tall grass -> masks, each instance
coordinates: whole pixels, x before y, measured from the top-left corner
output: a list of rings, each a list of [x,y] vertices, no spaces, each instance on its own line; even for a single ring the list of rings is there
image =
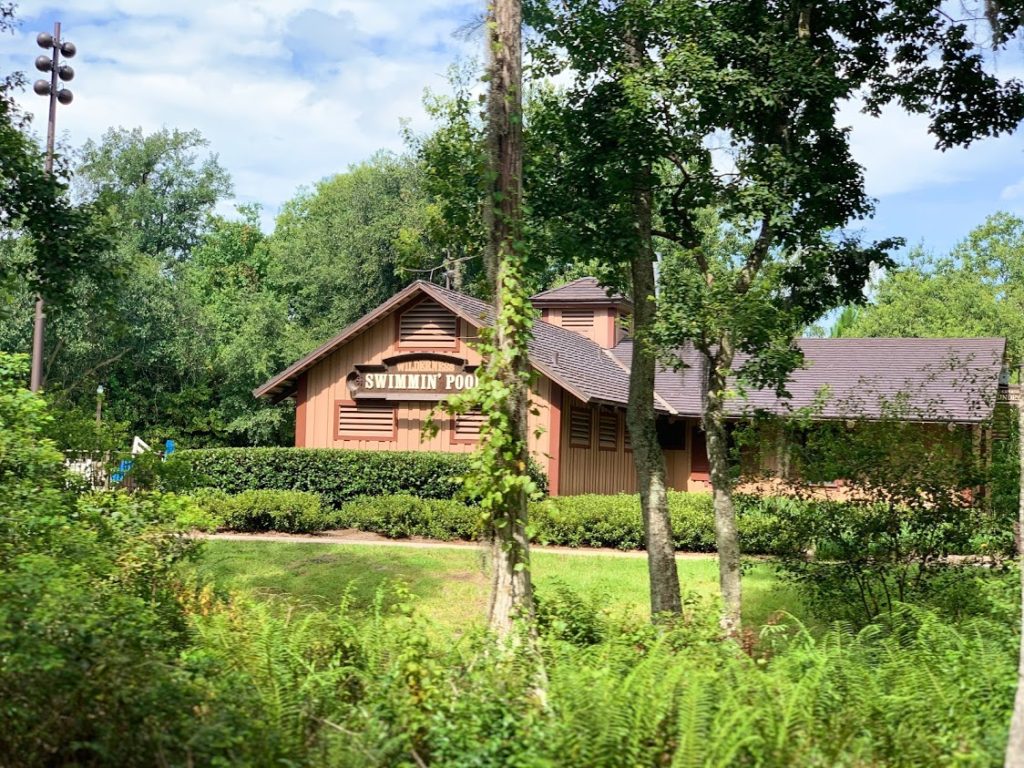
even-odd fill
[[[335,612],[290,613],[255,604],[238,604],[199,621],[197,640],[211,703],[201,722],[204,731],[234,734],[220,754],[229,761],[254,765],[637,766],[983,766],[999,764],[1015,685],[1015,635],[1006,626],[980,619],[951,626],[932,613],[907,606],[886,623],[857,631],[838,624],[816,637],[792,622],[766,628],[751,654],[719,638],[710,606],[692,605],[687,620],[669,632],[592,616],[586,601],[550,600],[541,649],[548,682],[544,701],[537,698],[534,677],[527,659],[496,655],[487,636],[473,633],[454,643],[440,641],[399,598],[397,613],[379,606],[369,617],[355,617],[344,604]]]

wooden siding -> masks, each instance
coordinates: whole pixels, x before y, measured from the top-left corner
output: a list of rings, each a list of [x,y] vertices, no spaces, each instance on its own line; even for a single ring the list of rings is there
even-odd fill
[[[396,427],[394,440],[337,438],[338,404],[351,401],[345,379],[357,364],[380,364],[384,359],[412,351],[399,346],[397,323],[399,311],[383,318],[313,367],[305,375],[305,395],[302,405],[304,423],[297,422],[296,445],[314,448],[339,448],[365,450],[425,450],[466,453],[475,449],[476,440],[456,439],[453,420],[443,413],[434,415],[440,431],[432,438],[422,440],[422,429],[435,403],[425,401],[396,401]],[[549,426],[552,383],[541,375],[532,394],[532,405],[540,412],[539,416],[530,415],[530,449],[535,459],[546,472],[550,462],[551,436]],[[450,348],[414,350],[418,352],[436,352],[465,359],[468,365],[480,365],[480,356],[468,345],[459,342],[457,353]],[[445,368],[445,363],[436,361],[409,362],[410,369],[439,370]],[[477,331],[460,322],[458,326],[462,334],[473,337]],[[533,433],[538,426],[543,429],[539,437]]]
[[[559,466],[558,495],[575,495],[589,493],[633,493],[637,491],[633,453],[627,449],[624,441],[625,429],[624,409],[618,409],[618,429],[615,448],[601,447],[598,433],[600,409],[596,406],[586,405],[567,393],[562,392],[561,449]],[[676,490],[687,490],[690,467],[690,455],[688,450],[665,451],[668,484]],[[570,438],[571,426],[571,413],[574,408],[591,410],[592,437],[589,449],[572,445]],[[679,419],[678,429],[689,429],[690,421]]]
[[[604,348],[612,348],[621,338],[617,328],[618,309],[605,306],[575,307],[545,308],[542,312],[542,319],[546,322],[575,332],[593,341]],[[584,322],[585,317],[593,317],[588,322]]]

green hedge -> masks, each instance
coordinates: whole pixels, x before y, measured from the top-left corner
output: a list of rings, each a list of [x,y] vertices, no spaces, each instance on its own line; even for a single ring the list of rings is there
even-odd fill
[[[193,493],[191,497],[209,516],[217,529],[241,532],[266,532],[307,533],[320,531],[335,526],[334,515],[323,509],[319,495],[302,491],[252,490],[233,495],[217,489],[204,489]]]
[[[445,499],[455,497],[460,487],[458,478],[468,472],[468,455],[431,452],[356,451],[342,449],[258,448],[220,448],[178,451],[176,460],[187,464],[196,485],[215,488],[232,493],[254,490],[297,490],[317,493],[327,505],[338,508],[346,501],[364,495],[375,496],[405,493],[424,498]],[[546,492],[546,479],[538,467],[532,466],[531,471],[539,487]]]
[[[405,494],[397,494],[390,496],[368,496],[355,499],[344,504],[336,518],[339,527],[352,528],[375,533],[391,538],[405,538],[411,536],[422,536],[442,540],[474,540],[480,535],[481,509],[450,499],[424,499]]]
[[[575,547],[606,547],[627,550],[643,549],[644,544],[639,499],[634,495],[589,495],[551,498],[531,505],[529,514],[533,540],[538,543]],[[344,504],[335,521],[340,525],[396,538],[423,536],[444,540],[472,540],[480,534],[480,509],[450,500],[426,500],[403,494],[385,497],[361,497]],[[760,499],[753,497],[739,497],[738,523],[743,547],[747,553],[775,553],[781,546],[782,519],[800,505],[785,499]],[[710,552],[715,550],[713,512],[710,494],[669,492],[669,503],[676,548],[681,551]]]

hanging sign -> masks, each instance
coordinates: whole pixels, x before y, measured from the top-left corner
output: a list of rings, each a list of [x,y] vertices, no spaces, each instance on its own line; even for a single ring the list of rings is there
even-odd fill
[[[443,361],[437,358],[414,358],[410,357],[382,365],[357,365],[347,378],[347,384],[350,395],[355,399],[366,398],[377,398],[401,400],[435,400],[473,388],[477,385],[476,366],[466,366],[463,361]]]

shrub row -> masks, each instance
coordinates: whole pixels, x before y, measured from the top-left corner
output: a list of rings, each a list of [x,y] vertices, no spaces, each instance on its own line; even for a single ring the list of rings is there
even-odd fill
[[[218,489],[204,489],[194,492],[191,497],[206,514],[199,526],[242,532],[265,532],[310,533],[332,528],[353,528],[393,538],[420,536],[443,540],[475,540],[481,531],[481,513],[479,508],[451,499],[426,499],[404,493],[383,496],[360,496],[344,503],[340,509],[325,509],[317,495],[299,491],[252,490],[233,495]],[[593,495],[550,498],[530,505],[531,538],[538,543],[574,547],[605,547],[626,550],[642,549],[645,543],[638,497],[624,494],[611,496]],[[784,516],[792,514],[795,501],[740,497],[738,521],[743,549],[750,553],[777,553],[783,545]],[[669,492],[669,504],[676,549],[684,551],[709,552],[715,550],[713,510],[709,494]]]
[[[217,489],[203,489],[193,493],[191,497],[207,515],[197,523],[196,527],[214,528],[242,532],[263,532],[308,533],[320,531],[335,526],[334,516],[325,510],[318,495],[302,491],[252,490],[232,495]]]
[[[185,463],[194,488],[209,487],[232,493],[254,490],[296,490],[317,493],[326,505],[337,508],[347,501],[359,496],[379,496],[404,493],[427,499],[451,499],[460,489],[459,478],[469,471],[468,455],[433,452],[358,451],[331,449],[268,448],[217,448],[179,451],[176,461]],[[531,466],[531,472],[539,487],[546,493],[546,477],[536,466]]]
[[[529,514],[533,540],[540,543],[573,547],[606,547],[627,550],[644,548],[643,529],[639,501],[635,495],[591,495],[549,498],[531,505]],[[395,538],[422,536],[444,540],[471,540],[479,535],[481,518],[479,509],[451,500],[426,500],[403,494],[386,497],[361,497],[346,503],[336,516],[336,524]],[[676,549],[683,551],[709,552],[715,550],[713,509],[710,494],[669,492],[669,504]],[[785,499],[761,499],[742,496],[739,504],[738,521],[743,549],[750,553],[775,553],[781,545],[782,515],[791,512],[795,503]]]

